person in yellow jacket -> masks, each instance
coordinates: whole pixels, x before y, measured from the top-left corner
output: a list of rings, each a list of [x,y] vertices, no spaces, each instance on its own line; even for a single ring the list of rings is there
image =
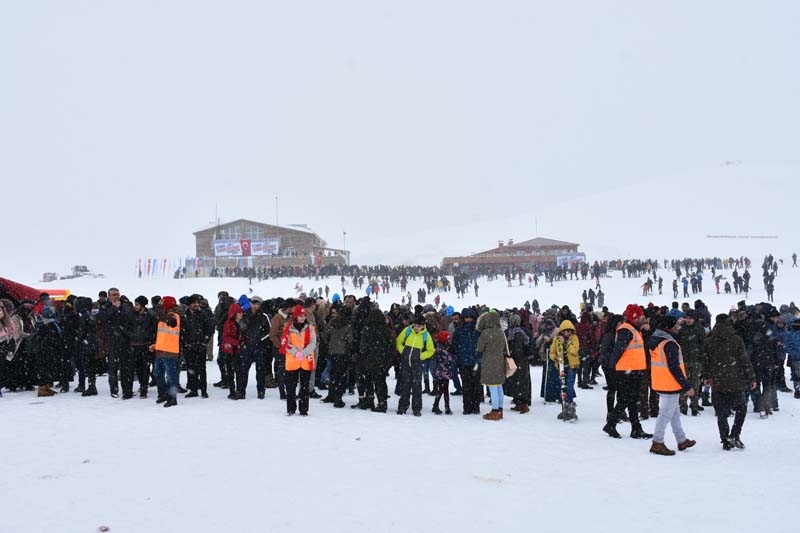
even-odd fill
[[[180,353],[180,341],[181,317],[175,298],[171,296],[165,296],[161,301],[161,306],[157,313],[158,322],[157,327],[156,342],[148,349],[155,354],[154,372],[158,386],[158,396],[157,403],[164,403],[164,407],[169,407],[177,405],[178,374],[177,363]]]
[[[578,370],[580,366],[579,344],[579,340],[575,332],[575,325],[569,320],[563,320],[558,328],[558,332],[550,346],[549,357],[559,371],[563,381],[566,386],[566,398],[562,398],[562,402],[566,401],[568,405],[572,405],[575,397],[575,390],[574,386]]]
[[[400,355],[398,387],[400,398],[398,404],[397,414],[404,415],[408,409],[410,400],[414,416],[421,416],[422,406],[422,387],[421,383],[423,366],[422,362],[432,357],[436,351],[433,339],[426,328],[425,318],[421,315],[416,315],[411,325],[401,330],[396,340],[396,349]]]

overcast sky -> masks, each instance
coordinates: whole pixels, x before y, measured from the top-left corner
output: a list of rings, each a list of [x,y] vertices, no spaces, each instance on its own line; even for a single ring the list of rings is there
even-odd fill
[[[649,253],[665,242],[680,254],[674,230],[697,248],[719,246],[704,237],[709,233],[775,234],[786,249],[794,238],[798,167],[800,5],[796,2],[700,2],[376,1],[60,1],[6,2],[0,8],[0,166],[5,220],[0,275],[59,271],[81,262],[99,270],[131,270],[137,257],[194,255],[193,232],[213,222],[217,205],[221,221],[244,218],[274,223],[276,195],[280,224],[307,223],[332,246],[341,247],[343,230],[356,263],[438,262],[442,257],[492,248],[498,239],[524,240],[538,235],[577,242],[588,254]]]

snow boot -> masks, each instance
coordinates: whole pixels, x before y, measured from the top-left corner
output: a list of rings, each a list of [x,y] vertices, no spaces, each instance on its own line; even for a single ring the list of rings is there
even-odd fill
[[[616,429],[616,424],[610,421],[603,427],[603,431],[607,433],[610,437],[615,438],[620,440],[621,436]]]
[[[51,389],[50,385],[43,385],[38,387],[37,392],[37,397],[48,397],[52,396],[56,394],[56,392]]]
[[[519,403],[516,410],[521,414],[525,414],[529,412],[530,410],[529,406],[528,405],[524,403]]]
[[[676,454],[676,452],[666,447],[664,443],[653,442],[649,451],[654,454],[666,456],[672,456]]]
[[[485,420],[494,421],[498,421],[503,419],[503,409],[493,409],[482,417]]]
[[[689,448],[695,446],[696,442],[695,440],[689,439],[687,437],[687,439],[677,445],[679,451],[684,451]]]
[[[712,404],[709,399],[709,393],[707,392],[703,392],[701,396],[701,405],[705,407],[712,406]]]
[[[163,407],[170,407],[175,406],[179,403],[177,403],[177,399],[173,397],[169,397],[164,403]]]
[[[98,394],[96,387],[94,384],[90,384],[88,388],[80,395],[84,397],[94,396]]]
[[[648,433],[643,430],[641,426],[637,426],[631,429],[630,437],[634,439],[649,439],[653,437],[653,435]]]
[[[565,407],[563,416],[562,420],[572,422],[577,421],[578,418],[576,412],[575,404],[572,402],[568,402]]]
[[[376,407],[371,408],[372,412],[386,413],[387,411],[387,403],[385,402],[379,402]]]

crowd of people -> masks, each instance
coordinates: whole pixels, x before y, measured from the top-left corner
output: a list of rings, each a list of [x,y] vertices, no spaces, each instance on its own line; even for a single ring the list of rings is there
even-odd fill
[[[762,419],[779,410],[778,391],[791,392],[785,381],[784,365],[790,366],[795,398],[800,398],[800,311],[794,305],[777,308],[767,302],[751,305],[745,302],[713,319],[701,300],[667,307],[628,305],[622,314],[594,306],[594,298],[585,298],[577,317],[568,306],[540,309],[537,301],[501,311],[477,305],[457,311],[449,306],[392,304],[386,312],[368,296],[276,298],[265,300],[256,296],[234,298],[220,291],[214,309],[202,295],[125,298],[116,287],[99,293],[97,300],[72,295],[58,305],[43,292],[38,302],[0,300],[0,391],[35,391],[40,398],[73,391],[87,397],[97,395],[96,379],[106,375],[111,396],[125,400],[157,391],[156,402],[167,407],[177,406],[179,393],[186,398],[209,398],[206,365],[216,357],[221,379],[210,386],[226,390],[228,400],[246,400],[250,373],[255,365],[256,395],[263,400],[268,389],[276,389],[288,415],[309,415],[311,398],[343,409],[345,394],[359,394],[353,408],[387,413],[389,393],[387,377],[394,372],[398,414],[422,415],[424,394],[435,396],[432,413],[451,415],[450,395],[463,396],[463,415],[479,415],[487,397],[492,407],[482,418],[492,421],[503,420],[505,398],[510,398],[512,412],[529,413],[532,400],[531,365],[543,365],[540,395],[546,402],[561,402],[560,420],[577,420],[576,389],[590,389],[605,377],[607,417],[603,432],[619,439],[618,424],[629,422],[631,438],[654,439],[650,451],[664,456],[676,453],[665,445],[665,428],[671,423],[679,451],[695,445],[681,430],[680,415],[696,415],[713,404],[723,449],[743,448],[741,434],[749,398]],[[644,431],[640,420],[657,417],[654,435]]]

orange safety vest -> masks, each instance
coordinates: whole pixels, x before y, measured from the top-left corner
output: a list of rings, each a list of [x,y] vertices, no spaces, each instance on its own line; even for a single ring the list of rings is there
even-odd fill
[[[314,368],[314,356],[313,352],[309,353],[304,353],[305,357],[299,360],[287,350],[285,354],[285,371],[292,371],[301,370],[312,371]],[[305,350],[305,348],[310,341],[312,325],[307,325],[303,330],[302,334],[298,334],[298,332],[292,328],[287,328],[286,336],[287,336],[286,346]],[[311,360],[307,357],[311,355]]]
[[[651,361],[651,388],[655,391],[668,393],[681,391],[682,387],[669,370],[666,355],[663,349],[669,340],[665,339],[650,351]],[[682,352],[679,345],[679,361],[681,372],[685,378],[686,374]]]
[[[624,351],[617,362],[615,369],[617,371],[637,371],[646,370],[647,365],[644,342],[641,333],[632,325],[626,322],[624,322],[617,327],[616,331],[618,332],[622,329],[628,329],[632,334],[633,338]]]
[[[155,347],[155,351],[159,351],[174,354],[180,354],[180,315],[174,313],[170,313],[177,321],[175,328],[170,328],[166,322],[160,321],[158,325]]]

